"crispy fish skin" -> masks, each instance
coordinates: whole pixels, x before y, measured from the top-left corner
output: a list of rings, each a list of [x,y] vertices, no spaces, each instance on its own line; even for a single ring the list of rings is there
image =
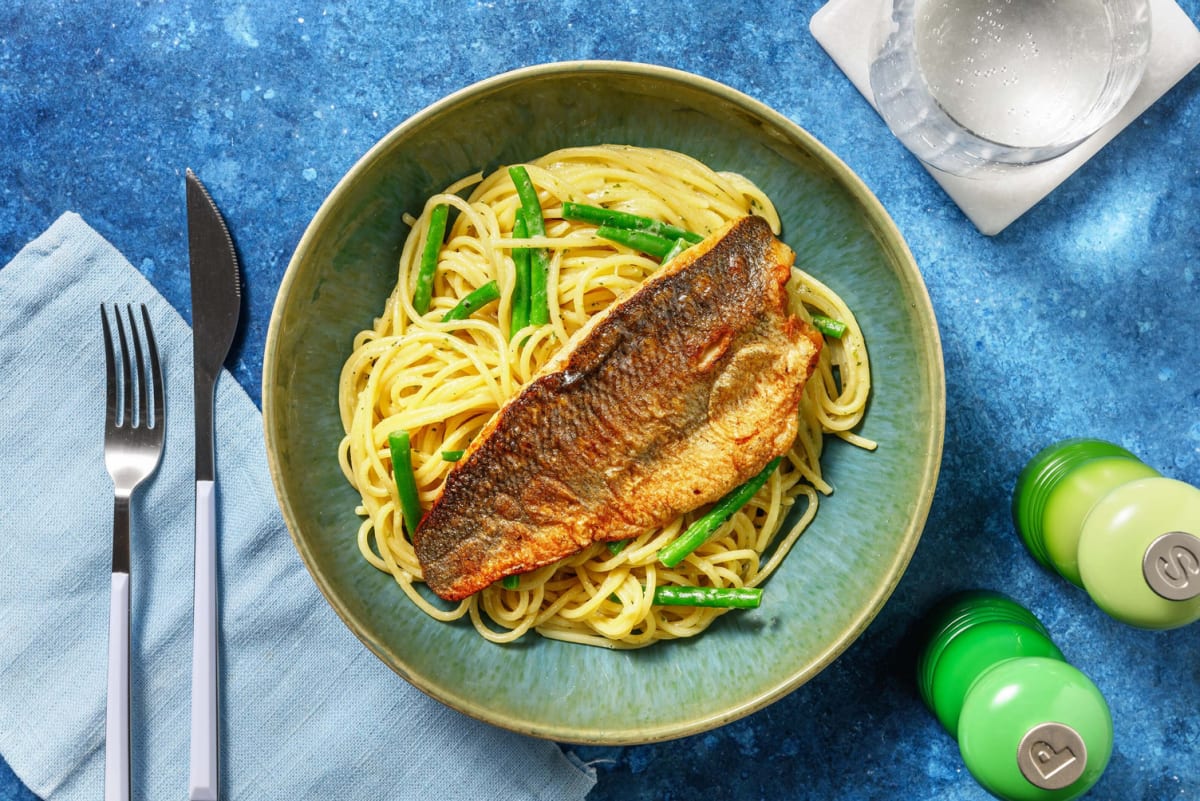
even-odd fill
[[[721,497],[790,448],[798,430],[798,408],[803,387],[815,367],[822,342],[820,334],[789,312],[785,286],[795,256],[760,217],[739,218],[686,252],[578,334],[570,346],[496,414],[447,477],[441,494],[418,528],[413,541],[426,583],[438,596],[455,602],[507,575],[528,571],[571,555],[592,543],[633,537]]]

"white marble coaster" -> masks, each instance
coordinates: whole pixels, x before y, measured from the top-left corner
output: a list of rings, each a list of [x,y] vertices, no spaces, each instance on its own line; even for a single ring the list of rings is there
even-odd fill
[[[958,177],[929,168],[929,172],[984,235],[997,234],[1046,196],[1156,101],[1200,62],[1200,31],[1174,0],[1151,0],[1152,42],[1144,78],[1127,105],[1115,119],[1078,147],[1055,159],[1006,173],[976,178]],[[882,5],[880,0],[831,0],[811,18],[810,29],[814,37],[874,107],[868,76],[871,22]]]

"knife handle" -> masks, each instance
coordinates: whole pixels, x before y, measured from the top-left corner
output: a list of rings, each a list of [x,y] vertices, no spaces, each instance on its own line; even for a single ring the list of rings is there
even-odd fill
[[[192,690],[189,795],[190,801],[218,801],[218,617],[217,612],[215,483],[208,480],[197,480],[196,485],[196,518]]]
[[[130,576],[127,572],[112,572],[108,645],[107,704],[106,712],[104,801],[128,801],[130,793]]]

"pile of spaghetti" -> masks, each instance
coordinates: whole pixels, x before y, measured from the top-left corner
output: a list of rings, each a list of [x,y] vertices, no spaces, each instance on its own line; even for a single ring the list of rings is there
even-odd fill
[[[416,606],[439,621],[469,617],[481,635],[495,642],[513,641],[532,628],[545,637],[625,649],[697,634],[728,609],[654,604],[654,587],[756,587],[770,575],[815,515],[819,496],[833,490],[821,477],[820,458],[826,433],[870,449],[875,444],[852,433],[862,417],[871,385],[867,352],[854,315],[834,292],[796,267],[787,286],[794,315],[837,322],[838,330],[827,334],[819,366],[805,388],[798,439],[763,486],[700,547],[672,569],[658,562],[657,553],[707,510],[699,510],[617,546],[597,543],[569,558],[521,576],[517,583],[497,583],[451,607],[424,589],[398,491],[388,437],[406,431],[417,498],[428,510],[456,459],[499,408],[516,395],[592,316],[602,312],[660,268],[662,258],[599,235],[597,223],[564,218],[563,204],[620,210],[703,236],[746,214],[761,215],[778,235],[779,218],[769,199],[744,176],[714,171],[690,157],[666,150],[596,145],[557,151],[511,170],[469,176],[429,199],[403,248],[396,285],[373,329],[359,332],[340,378],[339,401],[345,432],[338,455],[346,478],[361,495],[358,549],[372,565],[391,574]],[[528,287],[522,286],[520,255],[542,253],[545,278],[542,317],[528,323]],[[544,232],[526,231],[514,175],[528,178],[544,212]],[[451,220],[443,234],[439,218]]]

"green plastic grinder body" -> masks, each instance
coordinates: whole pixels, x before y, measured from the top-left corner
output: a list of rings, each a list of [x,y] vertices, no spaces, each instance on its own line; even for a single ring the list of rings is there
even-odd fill
[[[920,695],[939,721],[957,740],[964,763],[974,778],[990,793],[1007,801],[1069,801],[1087,792],[1101,777],[1112,753],[1112,723],[1109,708],[1097,686],[1081,672],[1066,662],[1037,617],[1003,594],[981,590],[951,596],[927,618],[928,631],[919,653],[917,670]]]
[[[1013,519],[1019,535],[1037,561],[1085,590],[1100,608],[1115,619],[1146,629],[1170,629],[1200,620],[1200,488],[1162,476],[1124,448],[1101,440],[1080,438],[1065,440],[1043,449],[1022,470],[1013,493]]]

